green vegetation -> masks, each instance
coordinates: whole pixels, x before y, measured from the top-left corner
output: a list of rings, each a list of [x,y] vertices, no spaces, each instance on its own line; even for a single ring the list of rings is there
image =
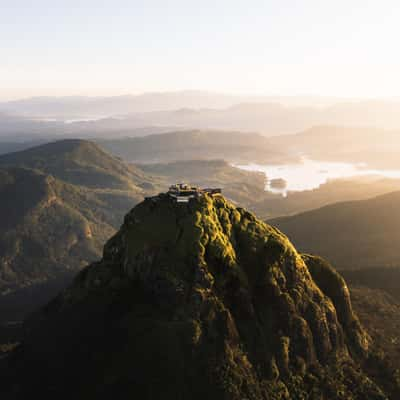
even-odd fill
[[[157,182],[136,168],[128,165],[106,153],[93,143],[79,140],[63,140],[0,157],[0,244],[0,307],[1,312],[0,322],[19,320],[36,306],[46,303],[54,293],[53,284],[57,281],[57,288],[65,286],[76,272],[100,256],[103,244],[120,226],[127,211],[147,194],[157,190]],[[29,296],[30,291],[33,286],[41,287],[40,296]],[[47,297],[43,297],[42,293],[47,293]],[[31,300],[24,300],[24,295]]]
[[[313,398],[318,399],[387,399],[384,393],[392,395],[397,386],[390,373],[384,381],[365,367],[370,353],[370,340],[353,312],[346,285],[340,275],[321,259],[300,255],[282,233],[261,221],[244,209],[235,207],[221,196],[212,197],[207,195],[186,205],[177,204],[166,194],[157,198],[145,200],[125,216],[123,227],[105,245],[102,260],[94,263],[79,273],[72,284],[30,321],[31,333],[20,348],[0,363],[6,378],[3,393],[8,394],[18,386],[20,399],[28,395],[54,396],[60,398],[105,399],[113,396],[142,398],[256,400]],[[51,386],[43,385],[44,381],[51,382]]]
[[[0,291],[5,294],[17,289],[55,278],[60,274],[78,270],[99,256],[103,241],[115,231],[110,217],[107,221],[103,216],[106,206],[91,193],[81,188],[64,183],[37,171],[15,168],[1,170],[0,199],[0,218],[1,222],[0,243],[1,252],[0,259]]]
[[[342,270],[341,272],[344,277],[352,286],[362,287],[367,287],[371,289],[377,289],[386,292],[395,299],[400,301],[399,283],[400,281],[400,267],[385,267],[381,266],[379,267],[375,267],[356,269],[350,269]]]
[[[400,357],[399,350],[400,338],[399,334],[400,330],[400,294],[398,289],[400,276],[400,268],[394,268],[376,267],[374,268],[365,268],[354,270],[343,270],[342,273],[350,287],[352,301],[355,311],[373,339],[379,352],[378,354],[381,359],[383,354],[396,368],[400,370]]]

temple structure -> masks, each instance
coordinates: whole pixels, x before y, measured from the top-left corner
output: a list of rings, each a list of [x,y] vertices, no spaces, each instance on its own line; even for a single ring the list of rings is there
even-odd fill
[[[183,183],[177,183],[179,184],[171,185],[167,193],[169,196],[176,200],[177,203],[188,203],[191,199],[198,198],[206,194],[213,195],[219,195],[223,192],[221,188],[200,188],[196,187]]]

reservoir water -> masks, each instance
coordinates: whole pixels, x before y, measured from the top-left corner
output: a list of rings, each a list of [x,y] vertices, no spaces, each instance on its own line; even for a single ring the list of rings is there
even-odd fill
[[[357,164],[337,162],[331,162],[319,161],[303,158],[301,163],[294,164],[274,165],[249,164],[243,165],[235,165],[236,167],[250,171],[260,171],[265,173],[268,179],[266,190],[286,196],[289,191],[302,191],[315,189],[328,181],[333,179],[348,178],[360,176],[380,176],[388,178],[400,178],[400,170],[382,170],[366,168],[364,164]],[[283,179],[286,183],[286,187],[271,187],[270,180]]]

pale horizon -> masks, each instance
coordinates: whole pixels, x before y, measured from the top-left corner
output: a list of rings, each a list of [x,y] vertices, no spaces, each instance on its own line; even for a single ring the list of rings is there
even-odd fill
[[[42,93],[39,91],[25,91],[20,95],[17,94],[11,95],[0,93],[0,102],[8,102],[28,100],[38,98],[52,98],[56,99],[81,98],[99,99],[104,98],[133,97],[137,97],[149,95],[182,94],[188,93],[197,94],[206,94],[212,96],[224,96],[241,99],[252,98],[261,100],[276,99],[313,99],[330,100],[334,102],[348,101],[352,102],[365,101],[400,101],[400,96],[382,96],[378,97],[370,96],[340,96],[327,94],[323,95],[308,93],[291,94],[246,92],[226,92],[203,89],[184,89],[140,91],[135,92],[91,90],[87,91],[77,92],[65,90],[55,90]]]
[[[380,98],[397,97],[400,93],[400,80],[398,76],[400,55],[396,50],[396,38],[400,36],[400,7],[396,1],[340,1],[328,4],[313,0],[275,2],[254,0],[251,5],[243,1],[197,2],[173,0],[167,4],[159,0],[141,1],[119,0],[100,4],[94,0],[62,2],[56,5],[48,0],[39,0],[33,3],[26,0],[4,0],[0,17],[0,43],[2,50],[2,62],[0,66],[0,97],[2,101],[37,96],[68,96],[72,95],[103,96],[189,90],[201,90],[242,95],[275,96],[314,96],[348,98]]]

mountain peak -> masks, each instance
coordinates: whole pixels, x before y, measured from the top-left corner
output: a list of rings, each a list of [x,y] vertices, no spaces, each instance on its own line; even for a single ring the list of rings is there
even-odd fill
[[[142,398],[152,398],[181,399],[219,398],[236,399],[286,399],[291,394],[313,389],[322,395],[337,385],[349,396],[357,389],[367,396],[380,390],[371,382],[361,387],[361,377],[350,354],[366,355],[369,339],[351,309],[350,299],[343,301],[340,294],[348,294],[344,281],[331,269],[317,259],[302,257],[282,233],[261,221],[244,209],[235,207],[222,196],[204,195],[187,203],[178,203],[166,193],[155,198],[148,198],[128,212],[120,231],[105,244],[102,260],[89,266],[78,275],[71,287],[62,293],[39,314],[21,352],[17,356],[19,370],[14,376],[25,377],[24,390],[34,394],[45,375],[60,394],[65,388],[64,381],[72,382],[67,389],[68,396],[85,395],[88,387],[95,388],[90,395],[96,398],[112,393],[135,394]],[[33,359],[36,369],[28,368]]]
[[[96,188],[101,188],[127,190],[139,192],[143,191],[141,187],[144,183],[152,184],[143,172],[131,165],[127,164],[103,150],[100,146],[93,142],[79,139],[64,139],[31,148],[21,151],[0,156],[0,166],[16,166],[41,170],[69,183]]]

